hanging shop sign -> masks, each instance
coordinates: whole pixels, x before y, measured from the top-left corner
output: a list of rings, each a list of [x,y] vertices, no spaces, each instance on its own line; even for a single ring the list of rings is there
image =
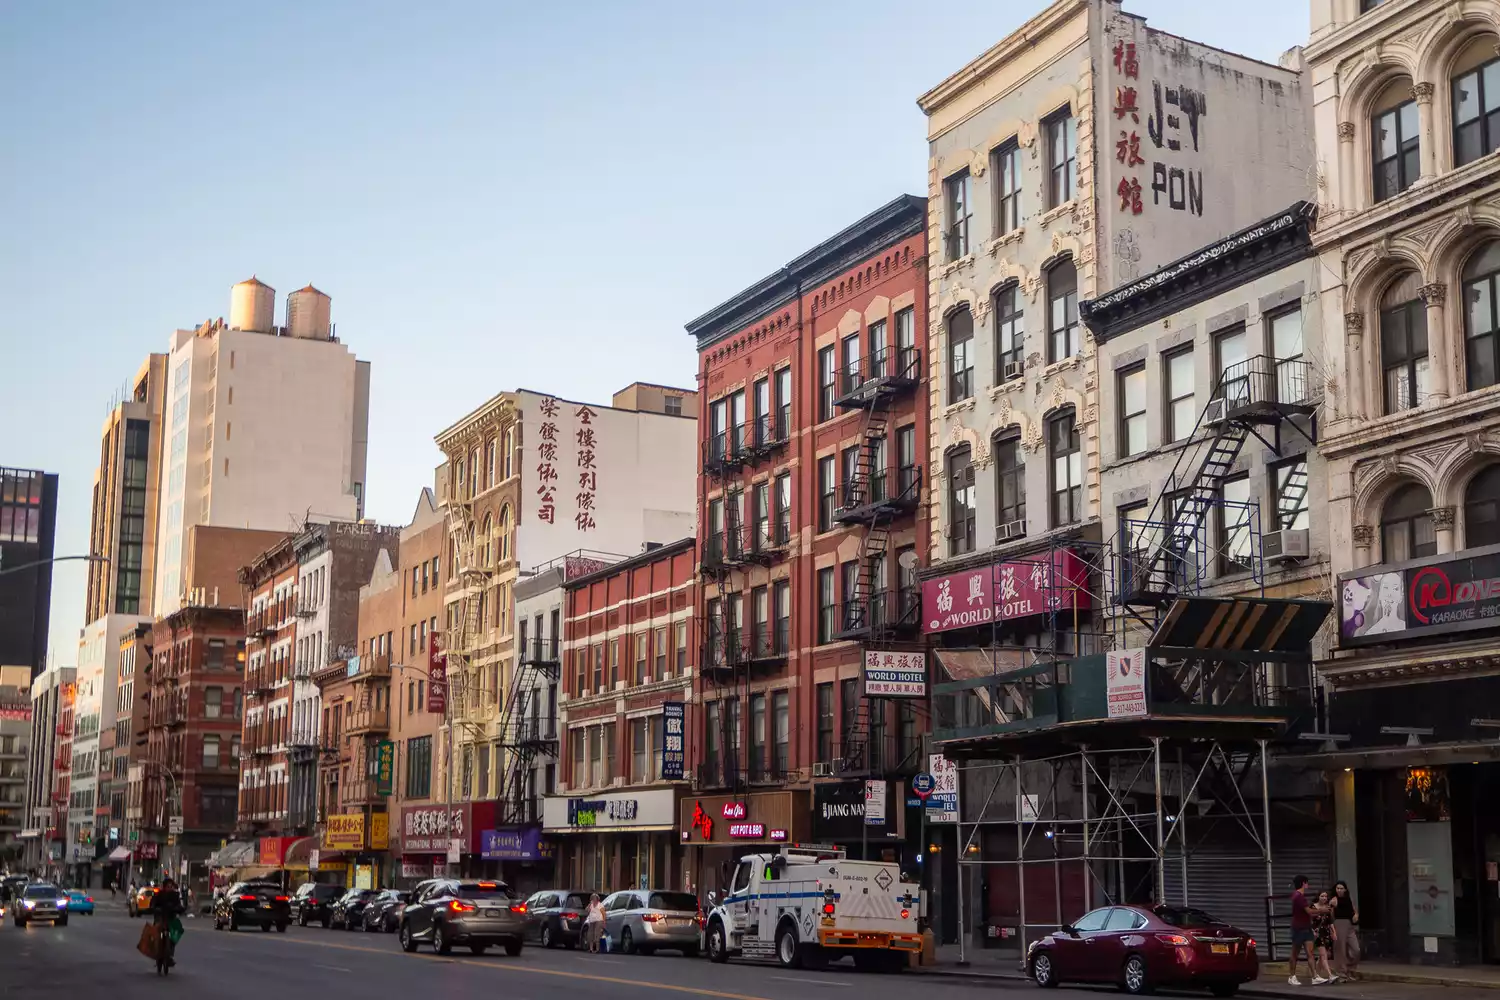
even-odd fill
[[[664,744],[662,749],[661,774],[663,780],[680,780],[684,779],[685,757],[685,705],[681,702],[664,702],[662,706],[664,737]]]
[[[926,799],[927,823],[957,823],[959,818],[959,775],[957,765],[940,754],[930,754],[929,759],[929,772],[933,778],[933,787]]]
[[[1345,574],[1340,581],[1341,646],[1357,646],[1425,636],[1500,627],[1500,551],[1477,556],[1442,556],[1411,563],[1399,568]]]
[[[439,648],[438,633],[434,632],[430,638],[428,645],[428,658],[429,664],[427,694],[427,712],[432,714],[446,715],[447,695],[447,666],[446,657]]]
[[[1126,649],[1106,652],[1107,678],[1107,711],[1109,719],[1145,717],[1148,713],[1146,698],[1146,670],[1147,658],[1145,649]]]
[[[864,839],[883,838],[893,832],[893,825],[886,822],[886,817],[892,814],[886,801],[890,792],[890,784],[882,780],[867,782],[861,779],[849,779],[814,785],[811,838],[816,842],[846,844]],[[873,800],[867,801],[867,792]]]
[[[922,585],[923,631],[931,633],[990,624],[998,620],[1020,619],[1048,612],[1090,608],[1087,565],[1072,550],[1054,550],[1033,556],[928,579]]]
[[[324,849],[336,851],[356,851],[364,848],[365,818],[363,813],[346,813],[342,814],[330,814],[327,818],[322,843]]]
[[[683,798],[678,806],[678,828],[680,842],[684,844],[743,844],[749,842],[777,843],[808,839],[810,834],[808,796],[806,791],[777,791],[735,796],[705,796]]]
[[[870,650],[865,651],[864,672],[864,693],[870,697],[909,698],[923,698],[926,694],[926,656],[924,651]]]
[[[393,741],[386,740],[380,742],[377,746],[377,796],[390,796],[393,792],[395,760],[395,745]]]
[[[389,849],[389,814],[384,812],[373,812],[370,816],[370,826],[369,849],[375,851],[383,851]]]

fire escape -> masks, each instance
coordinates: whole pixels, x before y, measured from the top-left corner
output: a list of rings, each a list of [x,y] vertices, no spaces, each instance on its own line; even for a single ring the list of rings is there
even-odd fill
[[[487,594],[494,580],[494,567],[491,559],[493,539],[478,539],[473,497],[478,481],[476,469],[467,482],[456,479],[451,483],[447,510],[449,535],[452,541],[454,575],[461,596],[455,620],[451,623],[444,647],[447,663],[449,711],[447,717],[450,745],[454,751],[449,757],[449,781],[453,781],[452,768],[461,767],[460,744],[455,742],[454,726],[462,726],[469,743],[484,739],[484,719],[478,711],[483,705],[479,671],[475,662],[484,640]]]
[[[508,811],[508,823],[536,822],[540,817],[527,815],[526,802],[534,796],[528,794],[527,782],[538,756],[558,756],[559,742],[556,719],[551,705],[543,714],[541,700],[548,684],[559,680],[561,661],[561,644],[559,635],[548,637],[538,634],[521,645],[510,691],[506,699],[501,720],[501,739],[506,758],[500,798],[503,808]]]
[[[751,567],[767,569],[787,556],[791,545],[790,512],[773,477],[749,484],[748,497],[743,475],[769,465],[789,446],[790,401],[773,410],[768,394],[758,398],[756,415],[748,423],[743,416],[743,395],[725,401],[726,426],[711,426],[709,439],[704,442],[702,468],[711,489],[723,492],[709,501],[700,562],[702,578],[713,585],[714,596],[705,595],[700,673],[713,687],[720,713],[717,742],[698,771],[699,787],[741,790],[748,781],[777,780],[785,763],[743,759],[740,742],[741,706],[749,704],[752,679],[785,665],[790,649],[790,608],[777,605],[779,591],[768,578],[762,586],[750,587]],[[752,747],[761,754],[774,753],[766,740],[752,740]]]
[[[904,584],[908,567],[890,565],[888,558],[892,531],[902,522],[913,518],[921,502],[922,468],[918,465],[893,465],[890,426],[896,405],[916,390],[921,378],[920,349],[887,347],[838,371],[837,408],[863,413],[856,464],[841,486],[833,520],[842,525],[862,529],[853,594],[845,594],[836,623],[835,639],[859,641],[867,647],[911,638],[920,628],[920,596],[915,587],[891,586],[892,578]],[[842,752],[835,768],[848,774],[872,769],[868,750],[872,726],[870,699],[861,694],[853,713],[846,712]]]

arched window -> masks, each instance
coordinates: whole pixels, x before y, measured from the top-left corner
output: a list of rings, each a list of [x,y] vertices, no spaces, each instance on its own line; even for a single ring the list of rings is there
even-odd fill
[[[497,441],[492,438],[486,443],[486,479],[485,484],[488,489],[498,484],[497,473]]]
[[[501,511],[499,525],[499,559],[502,563],[511,559],[512,518],[511,509],[507,504]]]
[[[1384,412],[1388,414],[1420,406],[1427,397],[1429,368],[1426,315],[1426,307],[1419,294],[1421,277],[1413,271],[1404,273],[1390,284],[1382,296],[1380,304],[1381,363],[1383,374]]]
[[[1049,308],[1048,317],[1049,348],[1048,361],[1053,363],[1078,354],[1081,348],[1077,301],[1077,273],[1073,260],[1067,259],[1056,264],[1047,271],[1046,279]]]
[[[1465,548],[1472,548],[1500,544],[1500,463],[1484,468],[1470,480],[1465,495],[1464,516]]]
[[[490,515],[486,514],[481,534],[481,565],[488,567],[492,565],[493,541],[493,522]]]
[[[1420,484],[1410,483],[1401,487],[1386,500],[1381,513],[1382,563],[1393,563],[1436,554],[1435,532],[1430,510],[1432,503],[1429,491]]]
[[[1025,347],[1023,305],[1019,285],[1013,282],[995,292],[993,299],[993,310],[995,318],[995,337],[997,361],[996,384],[1020,377],[1024,370]]]
[[[504,478],[509,479],[514,473],[515,451],[515,428],[513,424],[506,428],[504,435],[504,452],[503,465]]]
[[[946,457],[948,478],[950,542],[949,547],[950,555],[960,555],[974,550],[977,501],[975,486],[975,473],[969,447],[964,445],[950,451]]]
[[[1083,478],[1081,441],[1074,410],[1069,409],[1049,419],[1047,427],[1047,447],[1051,467],[1049,471],[1050,477],[1052,527],[1059,527],[1082,520],[1082,492]]]
[[[1389,84],[1375,103],[1370,125],[1370,134],[1373,163],[1373,199],[1378,203],[1408,189],[1420,177],[1420,127],[1417,103],[1411,92],[1412,88],[1410,78],[1401,78]]]
[[[969,308],[965,307],[951,314],[948,321],[949,360],[950,364],[949,403],[956,403],[971,397],[974,391],[973,321]]]
[[[471,568],[477,555],[475,548],[475,529],[471,522],[465,532],[463,547],[463,561],[466,567]]]
[[[1495,37],[1487,36],[1472,42],[1454,65],[1452,84],[1453,154],[1455,167],[1460,167],[1500,149],[1500,58],[1495,58]]]
[[[1472,390],[1496,384],[1500,379],[1500,313],[1497,309],[1497,297],[1500,291],[1500,242],[1495,240],[1481,247],[1468,261],[1463,272],[1463,296],[1466,336],[1467,386]]]

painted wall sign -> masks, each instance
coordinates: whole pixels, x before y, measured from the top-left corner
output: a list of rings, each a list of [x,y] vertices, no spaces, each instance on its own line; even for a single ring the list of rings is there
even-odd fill
[[[1060,550],[1050,555],[1044,554],[929,579],[922,584],[923,630],[930,633],[989,624],[997,620],[1017,619],[1063,609],[1083,609],[1091,606],[1087,567],[1071,550]]]
[[[866,696],[900,698],[921,698],[926,696],[926,655],[924,651],[900,651],[871,649],[865,651],[864,672],[864,688]]]

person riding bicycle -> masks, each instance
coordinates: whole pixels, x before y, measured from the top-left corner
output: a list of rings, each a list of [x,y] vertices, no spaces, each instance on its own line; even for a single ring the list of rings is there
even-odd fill
[[[168,971],[174,964],[175,943],[170,936],[172,926],[184,909],[175,881],[167,877],[153,897],[151,909],[159,937],[156,958],[157,971],[159,975],[169,975]]]

